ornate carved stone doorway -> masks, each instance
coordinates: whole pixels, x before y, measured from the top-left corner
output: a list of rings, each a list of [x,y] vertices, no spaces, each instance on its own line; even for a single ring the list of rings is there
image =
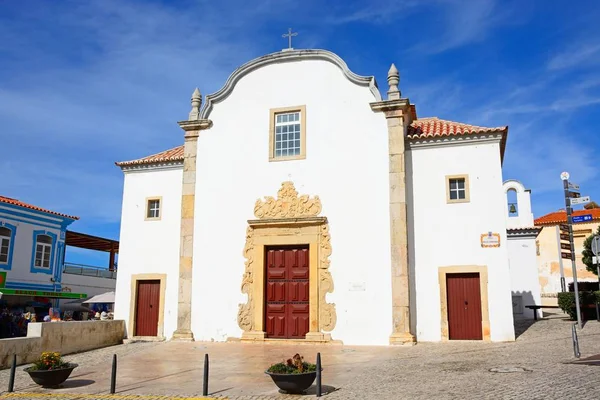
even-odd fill
[[[307,195],[299,196],[292,182],[282,182],[277,199],[270,196],[257,200],[254,209],[254,214],[258,219],[248,221],[244,254],[246,260],[241,289],[248,297],[247,303],[239,305],[238,323],[243,332],[242,341],[259,341],[266,340],[264,315],[265,293],[265,246],[300,245],[309,245],[309,330],[304,341],[326,342],[331,340],[331,335],[327,333],[333,330],[337,320],[335,305],[326,301],[326,294],[333,292],[334,287],[332,277],[328,269],[330,264],[329,257],[332,252],[327,218],[319,215],[322,208],[318,195],[311,198]]]

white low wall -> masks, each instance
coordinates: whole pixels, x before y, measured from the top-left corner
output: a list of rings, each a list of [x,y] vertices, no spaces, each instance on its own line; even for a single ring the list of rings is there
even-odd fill
[[[32,323],[28,324],[28,336],[22,338],[0,339],[0,369],[10,367],[13,355],[16,354],[18,365],[30,363],[36,360],[42,352],[49,351],[58,352],[62,355],[70,354],[120,344],[124,341],[125,323],[121,320],[114,320],[110,321],[84,321],[62,322]]]

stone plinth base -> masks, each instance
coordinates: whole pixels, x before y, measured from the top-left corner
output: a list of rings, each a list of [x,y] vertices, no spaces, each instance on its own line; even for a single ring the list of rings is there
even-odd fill
[[[194,341],[194,337],[192,331],[190,330],[176,330],[173,335],[172,340],[177,341]]]
[[[242,333],[241,341],[245,342],[250,341],[262,341],[266,338],[266,333],[261,331],[250,331],[246,332]]]
[[[411,346],[416,344],[416,337],[413,335],[409,333],[393,333],[390,337],[389,341],[391,346],[392,345],[407,345]]]
[[[141,342],[161,342],[166,340],[165,337],[155,336],[157,337],[138,336],[134,336],[123,340],[123,343],[126,344]]]

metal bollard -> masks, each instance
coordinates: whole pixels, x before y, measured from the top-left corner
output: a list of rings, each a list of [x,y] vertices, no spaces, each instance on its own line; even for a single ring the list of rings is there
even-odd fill
[[[208,388],[209,368],[209,358],[208,354],[205,354],[204,363],[203,387],[203,396],[208,396]]]
[[[317,397],[321,397],[322,393],[322,388],[321,381],[322,377],[321,370],[321,357],[320,353],[317,353],[316,368],[316,395]]]
[[[15,374],[16,370],[17,358],[16,353],[13,357],[10,373],[8,388],[8,392],[11,393],[14,391],[14,386]]]
[[[572,336],[574,352],[574,356],[577,358],[580,358],[580,353],[579,346],[576,329],[576,324],[573,324],[572,327]]]
[[[117,356],[115,353],[113,356],[112,368],[111,377],[111,381],[110,394],[115,394],[116,384],[117,363]]]

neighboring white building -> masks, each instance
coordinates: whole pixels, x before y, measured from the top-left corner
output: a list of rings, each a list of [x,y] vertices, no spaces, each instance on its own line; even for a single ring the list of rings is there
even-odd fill
[[[0,306],[6,306],[10,308],[22,308],[34,306],[46,310],[51,306],[60,307],[62,302],[74,299],[81,299],[114,290],[116,279],[116,271],[73,264],[65,263],[66,248],[70,246],[109,252],[112,247],[112,260],[118,251],[118,242],[111,240],[70,231],[66,228],[79,218],[48,210],[11,198],[0,196],[0,292],[2,296]]]
[[[506,206],[509,260],[513,306],[513,313],[516,318],[532,318],[535,312],[542,316],[541,310],[534,311],[525,307],[529,305],[542,305],[541,290],[538,276],[536,239],[542,229],[534,226],[534,218],[531,206],[531,191],[525,188],[521,182],[514,180],[506,180],[504,184],[504,191],[507,197]],[[514,202],[509,201],[508,197],[511,192],[515,198]]]
[[[183,146],[140,159],[116,163],[125,172],[115,319],[125,319],[129,337],[152,336],[190,340],[224,341],[239,338],[244,341],[286,340],[371,345],[466,339],[514,341],[511,273],[502,164],[508,127],[486,128],[433,118],[417,118],[416,107],[400,95],[398,71],[393,65],[388,74],[387,100],[383,100],[374,78],[355,75],[337,55],[324,50],[286,50],[252,60],[234,71],[221,90],[204,98],[195,90],[189,119],[178,123],[185,132]]]

